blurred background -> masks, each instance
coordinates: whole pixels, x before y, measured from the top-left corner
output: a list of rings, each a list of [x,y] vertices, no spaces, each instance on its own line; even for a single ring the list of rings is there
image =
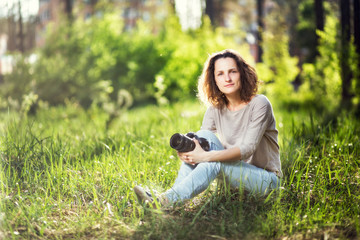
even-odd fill
[[[360,19],[359,0],[146,0],[1,0],[0,7],[0,109],[19,111],[34,115],[39,108],[76,103],[84,108],[99,107],[114,115],[118,110],[148,104],[164,105],[187,99],[195,99],[197,81],[208,54],[227,48],[234,48],[257,70],[259,77],[263,82],[259,91],[287,109],[310,108],[320,111],[335,111],[340,108],[359,112],[360,81],[359,64],[360,42]]]

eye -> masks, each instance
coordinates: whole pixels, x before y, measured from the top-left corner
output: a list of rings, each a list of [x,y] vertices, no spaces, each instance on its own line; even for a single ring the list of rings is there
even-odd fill
[[[221,72],[216,75],[219,76],[223,75],[223,73]]]

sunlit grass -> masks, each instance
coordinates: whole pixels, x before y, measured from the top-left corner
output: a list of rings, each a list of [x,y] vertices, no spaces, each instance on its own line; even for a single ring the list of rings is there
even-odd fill
[[[1,145],[0,198],[0,238],[43,238],[76,239],[101,238],[170,239],[263,238],[357,238],[360,233],[360,220],[359,129],[360,123],[353,117],[340,114],[335,121],[324,124],[323,117],[305,112],[286,112],[275,109],[280,136],[281,156],[285,175],[281,190],[261,199],[254,198],[243,193],[215,187],[216,183],[203,194],[182,206],[172,210],[163,212],[147,210],[138,205],[132,191],[133,185],[142,184],[159,193],[170,187],[174,180],[180,163],[175,153],[169,146],[169,139],[172,133],[194,131],[200,127],[205,109],[197,103],[188,102],[166,107],[149,106],[125,112],[107,128],[106,123],[108,116],[99,109],[83,110],[76,105],[41,110],[35,117],[22,117],[8,113],[2,113]]]

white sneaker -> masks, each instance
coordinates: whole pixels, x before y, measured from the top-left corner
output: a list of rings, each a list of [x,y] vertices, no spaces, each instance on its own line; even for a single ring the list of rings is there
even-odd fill
[[[169,202],[165,196],[162,196],[158,198],[154,198],[150,192],[146,191],[140,186],[135,186],[134,189],[134,191],[137,197],[139,202],[144,205],[150,206],[153,208],[158,208],[163,206],[164,205],[169,205]]]

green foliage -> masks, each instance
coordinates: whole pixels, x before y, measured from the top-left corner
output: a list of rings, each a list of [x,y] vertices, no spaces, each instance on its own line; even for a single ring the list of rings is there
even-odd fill
[[[358,107],[358,111],[360,111],[360,67],[359,69],[360,63],[360,54],[357,53],[355,44],[354,43],[354,39],[352,39],[350,46],[350,51],[349,49],[350,55],[349,62],[352,74],[351,94],[353,94],[353,105]]]
[[[319,31],[317,32],[319,36],[319,46],[318,48],[319,54],[314,64],[304,64],[302,75],[305,83],[300,87],[303,92],[311,92],[314,103],[318,105],[318,108],[324,108],[328,110],[335,109],[340,104],[341,98],[341,79],[340,56],[340,52],[337,31],[338,27],[338,22],[335,16],[327,15],[325,27],[323,32]]]
[[[264,51],[263,58],[263,63],[259,63],[255,66],[258,72],[259,79],[265,83],[265,87],[261,89],[267,95],[279,102],[285,104],[293,101],[294,88],[292,84],[296,77],[299,73],[299,69],[297,65],[298,61],[297,57],[291,57],[288,50],[288,37],[284,33],[286,30],[284,18],[279,11],[274,11],[266,18],[267,28],[263,33],[263,38],[264,40],[262,46]]]
[[[294,38],[294,41],[299,49],[306,49],[307,53],[304,62],[314,62],[316,54],[317,39],[316,36],[316,23],[314,7],[314,0],[307,0],[299,2],[298,13],[298,22],[296,25],[296,34]]]
[[[5,76],[5,80],[0,90],[0,108],[5,109],[5,102],[12,108],[28,113],[33,113],[36,106],[40,106],[44,103],[52,105],[64,104],[68,101],[76,102],[86,108],[100,106],[113,116],[108,120],[118,117],[123,108],[128,109],[130,103],[136,105],[151,103],[165,104],[196,97],[197,81],[205,61],[209,54],[229,47],[236,50],[253,65],[248,44],[241,40],[246,35],[239,30],[212,27],[208,18],[204,17],[202,26],[196,30],[182,31],[178,18],[170,14],[162,23],[152,27],[150,22],[138,22],[136,27],[126,31],[118,12],[106,10],[101,17],[97,16],[85,21],[78,19],[70,24],[66,21],[48,30],[46,45],[37,51],[37,61],[30,65],[25,58],[19,58],[12,74]],[[339,53],[336,20],[334,13],[328,15],[324,32],[319,32],[320,41],[319,54],[315,63],[304,64],[300,73],[297,58],[290,56],[287,24],[279,6],[275,5],[266,18],[266,28],[263,34],[263,62],[255,65],[260,79],[265,83],[261,88],[261,92],[275,99],[280,104],[289,108],[303,106],[329,110],[334,109],[340,101],[341,83],[339,61]],[[300,18],[298,28],[308,31],[313,28],[312,20],[311,1],[305,1],[300,4]],[[356,76],[360,75],[356,65],[355,56],[351,55],[351,66]],[[354,81],[351,92],[357,96],[359,85]],[[126,95],[126,105],[119,103],[118,99]],[[353,102],[359,102],[359,96]],[[119,92],[126,93],[120,97]],[[24,99],[28,100],[23,104]]]
[[[33,90],[34,86],[34,82],[32,80],[31,68],[31,64],[26,60],[26,57],[16,56],[15,61],[17,62],[16,69],[12,74],[4,75],[4,83],[1,84],[0,91],[0,96],[6,100],[15,110],[20,110],[21,105],[23,100],[23,96],[29,93]]]
[[[131,94],[134,104],[159,102],[163,103],[195,97],[197,80],[201,72],[204,61],[210,53],[228,48],[233,48],[240,51],[245,58],[250,58],[249,50],[246,45],[239,46],[233,39],[240,33],[220,28],[213,30],[209,20],[205,17],[203,26],[197,30],[183,32],[177,18],[171,15],[160,25],[156,31],[149,27],[149,23],[138,21],[137,26],[133,29],[125,31],[123,23],[117,12],[107,12],[100,18],[94,17],[86,21],[79,19],[75,21],[70,25],[65,21],[58,26],[49,29],[45,46],[38,51],[38,58],[35,64],[31,66],[20,62],[13,73],[8,77],[10,82],[15,78],[18,84],[11,83],[14,87],[7,90],[5,97],[9,95],[14,96],[20,101],[23,95],[28,94],[31,82],[34,93],[38,96],[39,100],[47,102],[51,105],[64,104],[66,99],[77,102],[86,107],[93,105],[107,106],[114,105],[118,98],[118,92],[124,89]]]
[[[203,18],[203,25],[199,29],[187,32],[183,32],[180,25],[175,17],[171,17],[166,23],[165,28],[164,38],[162,42],[171,52],[171,57],[165,66],[158,74],[160,76],[164,79],[163,83],[166,89],[164,95],[168,100],[175,100],[184,99],[196,96],[197,81],[201,73],[203,65],[209,54],[228,48],[232,48],[240,52],[245,59],[253,59],[250,55],[248,47],[245,44],[241,45],[235,43],[234,40],[235,34],[228,30],[222,28],[218,28],[214,31],[213,31],[208,18]]]
[[[121,34],[122,22],[110,14],[105,16],[102,20],[96,19],[86,22],[79,20],[70,25],[62,25],[55,30],[48,38],[46,46],[40,50],[40,57],[36,64],[38,88],[40,98],[52,104],[64,103],[65,98],[80,102],[84,106],[89,106],[93,103],[101,103],[109,100],[108,95],[113,93],[115,99],[120,86],[113,84],[117,81],[113,77],[118,71],[122,71],[122,68],[116,69],[119,65],[124,67],[125,61],[116,63],[117,50],[123,41]]]

